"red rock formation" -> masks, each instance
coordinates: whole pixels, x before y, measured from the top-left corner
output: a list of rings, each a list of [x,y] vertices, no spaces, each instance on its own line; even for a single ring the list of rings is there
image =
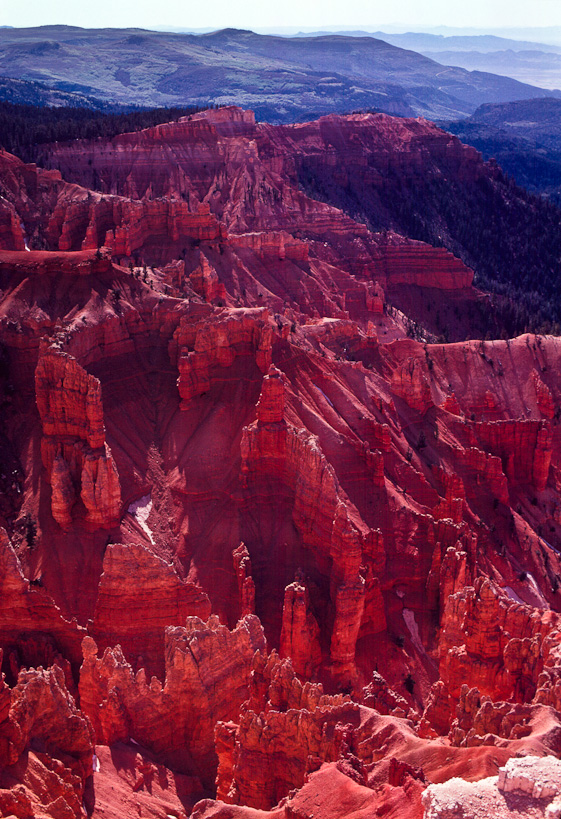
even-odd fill
[[[172,566],[142,545],[109,544],[105,553],[93,625],[91,631],[101,649],[120,644],[126,658],[136,668],[144,668],[148,676],[164,677],[164,631],[167,626],[184,624],[187,616],[197,616],[206,621],[210,615],[211,608],[209,599],[198,585],[181,580]]]
[[[214,241],[221,236],[220,226],[207,205],[199,204],[193,212],[187,202],[163,199],[153,202],[115,201],[112,210],[114,222],[108,224],[103,242],[115,257],[131,257],[138,253],[143,253],[149,257],[151,261],[165,261],[169,252],[165,252],[170,246],[176,248],[190,239],[198,241]],[[95,212],[90,217],[87,231],[95,231],[92,221],[95,217]],[[163,244],[163,249],[150,252],[148,246]],[[86,248],[89,244],[88,232],[82,242],[82,247]],[[65,224],[69,218],[65,213]],[[63,241],[61,236],[59,246]]]
[[[97,656],[97,647],[91,638],[86,638],[83,645],[84,659],[80,674],[80,698],[82,709],[90,718],[95,731],[96,743],[111,744],[120,740],[133,739],[171,762],[174,768],[199,775],[207,782],[212,781],[215,771],[213,740],[213,726],[219,720],[228,720],[236,716],[243,701],[247,698],[252,659],[256,651],[264,651],[266,646],[261,625],[255,616],[246,616],[232,632],[222,625],[213,614],[206,624],[197,617],[188,617],[186,627],[168,627],[165,631],[165,685],[154,676],[149,684],[143,668],[135,675],[118,647],[114,650],[106,649],[101,660]]]
[[[78,500],[78,493],[86,512],[85,523],[93,528],[111,528],[118,522],[120,515],[121,497],[118,473],[109,448],[106,444],[100,382],[86,372],[72,357],[52,347],[43,345],[35,375],[37,404],[43,427],[42,458],[52,490],[51,505],[53,516],[63,529],[69,528],[72,522],[73,508]]]
[[[289,259],[295,261],[308,262],[309,248],[308,244],[295,238],[285,231],[277,232],[263,232],[240,234],[230,234],[229,243],[235,248],[247,248],[259,255],[265,257],[275,257],[280,260]]]
[[[175,333],[173,347],[170,351],[173,357],[177,354],[179,372],[178,387],[184,409],[188,408],[192,399],[205,393],[210,389],[213,377],[213,371],[230,367],[238,356],[253,355],[257,365],[261,371],[266,371],[270,364],[272,334],[267,309],[256,311],[240,311],[233,315],[227,315],[222,322],[192,324],[182,321]]]
[[[547,386],[542,380],[536,371],[534,369],[533,377],[536,394],[536,401],[539,411],[548,419],[553,419],[555,412],[555,407],[553,398],[551,392]]]
[[[0,790],[0,807],[18,816],[51,815],[76,815],[80,812],[87,778],[92,772],[93,734],[89,721],[78,709],[65,684],[64,673],[56,664],[51,669],[23,670],[19,673],[16,685],[10,690],[4,681],[4,674],[0,679],[0,787],[18,782],[18,787],[11,791]],[[32,753],[31,747],[42,751]]]
[[[240,617],[244,617],[249,614],[254,614],[255,610],[255,585],[251,575],[251,561],[248,550],[243,543],[232,552],[234,567],[238,587],[240,610]]]
[[[435,288],[447,291],[467,289],[471,287],[473,280],[473,271],[465,266],[462,262],[443,248],[433,248],[421,242],[408,242],[398,241],[394,245],[386,239],[380,247],[380,265],[385,274],[388,287],[403,285]]]
[[[478,578],[474,587],[467,586],[448,597],[442,620],[441,661],[440,674],[453,699],[459,699],[461,685],[465,684],[497,699],[512,699],[523,702],[534,696],[543,664],[541,646],[544,638],[552,628],[558,628],[558,615],[547,611],[541,612],[513,601],[501,595],[495,585],[487,579]]]
[[[420,358],[412,358],[404,361],[393,374],[391,384],[392,393],[402,399],[413,409],[424,414],[433,404],[427,370]]]
[[[295,672],[305,679],[309,679],[321,663],[320,630],[316,619],[310,609],[309,594],[305,585],[297,581],[286,587],[284,601],[281,636],[280,637],[280,656],[290,658]]]
[[[469,447],[465,449],[458,449],[456,453],[458,462],[468,470],[470,482],[484,483],[494,497],[504,503],[508,503],[508,489],[507,480],[503,470],[500,457],[489,454],[475,447]]]
[[[85,372],[73,358],[51,347],[44,347],[36,373],[36,388],[37,404],[42,421],[44,435],[48,437],[77,438],[85,442],[92,449],[101,448],[105,442],[105,434],[101,401],[101,390],[99,381]]]
[[[325,572],[326,561],[332,561],[330,572],[331,600],[334,610],[330,655],[333,662],[344,673],[354,662],[355,648],[364,609],[365,581],[359,573],[363,550],[367,553],[375,571],[383,564],[384,555],[379,538],[362,523],[356,524],[357,514],[349,510],[349,502],[344,500],[333,470],[326,461],[315,440],[304,432],[287,425],[283,417],[285,402],[283,381],[278,370],[272,370],[265,379],[257,408],[257,420],[254,425],[245,428],[241,442],[242,458],[242,473],[248,489],[262,475],[274,475],[293,493],[292,519],[302,538],[303,544],[314,552],[318,567]]]
[[[357,723],[358,708],[345,697],[326,697],[318,685],[299,683],[289,661],[281,662],[272,654],[268,662],[258,659],[253,678],[264,676],[266,688],[263,696],[254,689],[248,705],[235,732],[230,725],[217,724],[217,748],[220,752],[217,780],[219,784],[218,799],[263,809],[271,808],[294,787],[299,787],[303,784],[306,773],[322,759],[327,760],[337,759],[345,738],[345,723],[352,721]],[[270,763],[273,759],[278,760],[272,772]]]
[[[39,170],[35,165],[26,165],[11,155],[3,153],[0,158],[0,171],[7,188],[7,194],[0,213],[0,249],[24,251],[26,243],[39,250],[47,243],[52,250],[69,251],[92,250],[105,245],[116,257],[130,257],[152,246],[152,253],[161,261],[171,247],[177,249],[190,240],[214,241],[221,236],[220,226],[206,203],[191,204],[177,199],[161,199],[157,201],[132,201],[139,198],[134,191],[127,191],[126,198],[119,196],[104,196],[63,182],[58,171]]]
[[[3,738],[2,760],[4,765],[12,765],[17,761],[32,739],[41,739],[52,753],[61,753],[75,758],[76,764],[75,771],[81,774],[83,785],[91,770],[93,748],[91,727],[88,721],[77,709],[73,699],[66,689],[63,671],[55,664],[50,670],[39,669],[20,672],[16,686],[12,689],[10,707],[7,719],[8,724],[2,732]]]
[[[223,298],[226,296],[224,285],[220,283],[216,271],[210,264],[204,254],[200,254],[200,264],[189,276],[193,289],[207,301],[212,302],[219,298]]]
[[[267,377],[264,379],[260,398],[256,408],[258,424],[283,424],[286,402],[286,387],[282,372],[273,365],[270,366]]]
[[[460,415],[461,409],[456,397],[453,391],[451,394],[446,396],[445,400],[442,405],[445,410],[455,415]]]
[[[476,435],[492,452],[502,458],[506,465],[506,473],[509,479],[515,483],[531,481],[538,491],[543,490],[547,483],[552,451],[551,432],[545,422],[525,421],[512,421],[482,422],[475,425]]]
[[[307,161],[326,171],[342,153],[341,178],[363,167],[364,185],[375,185],[380,168],[418,174],[442,168],[475,178],[482,168],[472,153],[426,123],[363,114],[275,130],[238,111],[220,111],[113,140],[59,147],[53,153],[78,180],[104,188],[96,193],[1,154],[0,254],[2,355],[0,359],[0,520],[11,538],[0,540],[0,646],[4,651],[0,709],[4,753],[19,757],[0,777],[0,812],[63,818],[79,813],[90,740],[85,741],[88,716],[106,755],[94,775],[96,810],[181,814],[180,783],[185,815],[201,793],[214,794],[243,806],[201,802],[194,815],[247,816],[286,800],[272,815],[309,815],[317,801],[323,817],[363,810],[400,819],[421,816],[419,768],[429,781],[456,775],[487,776],[510,756],[530,749],[558,754],[561,669],[559,617],[561,446],[555,409],[561,399],[561,341],[552,337],[426,345],[405,336],[421,332],[394,305],[394,293],[429,288],[445,309],[473,303],[470,271],[443,251],[393,235],[373,234],[340,211],[303,195],[296,182]],[[78,709],[72,700],[84,636]],[[144,519],[130,504],[141,497],[151,502]]]
[[[405,717],[410,709],[406,699],[390,688],[385,680],[378,672],[374,671],[371,682],[364,688],[362,693],[364,704],[369,707],[375,709],[381,714],[389,714],[400,717]]]
[[[336,209],[307,197],[296,187],[297,166],[306,161],[321,164],[323,151],[339,151],[343,162],[353,166],[359,155],[359,173],[373,174],[374,189],[396,160],[399,173],[419,174],[421,166],[446,167],[446,172],[470,179],[486,173],[477,154],[426,123],[382,117],[334,117],[295,127],[257,125],[253,123],[236,124],[249,113],[233,108],[224,109],[223,120],[218,124],[210,113],[133,134],[120,135],[110,141],[51,146],[49,161],[57,165],[68,180],[104,190],[102,194],[62,192],[51,223],[51,242],[58,241],[62,250],[106,244],[118,258],[141,254],[151,262],[163,262],[165,253],[180,253],[189,239],[213,242],[224,240],[243,256],[248,250],[259,256],[302,263],[308,261],[309,243],[294,235],[298,232],[323,242],[329,234],[332,243],[359,275],[373,276],[384,286],[396,287],[413,285],[472,294],[473,273],[444,249],[409,240],[391,233],[370,238],[367,230]],[[385,300],[382,291],[368,282],[360,297],[364,309],[380,316]],[[347,280],[346,289],[350,297],[357,284]],[[296,302],[304,309],[306,300],[301,295]],[[380,144],[380,127],[385,136],[383,149]]]
[[[33,584],[23,575],[22,566],[4,530],[0,529],[0,641],[9,667],[16,676],[22,666],[47,666],[56,663],[67,671],[69,660],[77,669],[80,659],[80,644],[86,632],[74,622],[64,618],[64,614],[54,602],[45,589]]]

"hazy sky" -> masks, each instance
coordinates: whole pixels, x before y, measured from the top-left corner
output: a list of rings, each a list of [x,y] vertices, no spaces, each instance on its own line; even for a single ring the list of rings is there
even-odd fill
[[[88,27],[167,26],[193,28],[205,27],[218,28],[229,26],[244,28],[265,28],[287,26],[342,26],[375,27],[393,24],[405,24],[414,28],[444,25],[450,26],[486,28],[513,26],[546,26],[561,25],[561,0],[434,0],[399,0],[395,3],[384,0],[285,0],[274,2],[267,0],[161,0],[97,0],[86,2],[68,0],[0,0],[0,25],[31,26],[56,23]]]

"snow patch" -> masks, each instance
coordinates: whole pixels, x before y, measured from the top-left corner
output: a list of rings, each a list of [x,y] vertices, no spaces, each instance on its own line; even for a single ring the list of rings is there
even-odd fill
[[[414,613],[411,609],[404,608],[402,614],[405,622],[411,635],[412,642],[415,647],[421,654],[425,654],[425,650],[421,641],[417,623],[416,622]]]
[[[544,609],[549,609],[550,607],[546,599],[540,589],[535,579],[531,573],[527,573],[527,577],[530,581],[532,587],[535,593],[538,598]]]
[[[93,771],[97,773],[98,772],[100,771],[100,761],[96,754],[93,754]]]
[[[542,538],[542,541],[554,552],[559,555],[560,554],[561,554],[558,549],[551,544],[549,542]]]
[[[529,605],[524,602],[510,586],[506,586],[504,589],[510,599],[516,602],[525,605]]]
[[[139,525],[148,536],[151,544],[155,545],[152,531],[146,522],[152,509],[152,505],[151,495],[147,494],[129,505],[128,511],[135,519]]]
[[[20,219],[20,227],[22,234],[24,238],[24,245],[25,251],[31,252],[30,251],[30,249],[28,245],[27,239],[25,236],[25,227],[24,223]]]
[[[318,390],[320,392],[331,407],[334,408],[334,406],[332,402],[324,392],[316,384],[316,387]]]

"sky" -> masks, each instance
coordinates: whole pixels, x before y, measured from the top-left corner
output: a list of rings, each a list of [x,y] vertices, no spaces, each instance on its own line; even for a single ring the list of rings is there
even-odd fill
[[[377,29],[386,26],[403,26],[410,31],[439,26],[488,28],[561,26],[561,0],[471,0],[464,2],[453,0],[347,0],[286,0],[279,2],[268,0],[160,0],[98,0],[84,3],[73,0],[0,0],[0,25],[27,26],[62,24],[90,27],[172,27],[216,29],[226,27],[261,29],[288,27],[347,27]]]

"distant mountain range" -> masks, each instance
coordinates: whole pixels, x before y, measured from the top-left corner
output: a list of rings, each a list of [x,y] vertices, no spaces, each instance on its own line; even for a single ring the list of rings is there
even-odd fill
[[[481,103],[504,102],[538,96],[561,96],[561,92],[552,92],[502,76],[443,66],[433,60],[374,37],[332,36],[287,38],[231,29],[201,35],[157,32],[134,29],[85,29],[63,26],[0,30],[0,74],[12,79],[42,83],[52,89],[100,101],[106,105],[168,106],[172,105],[237,104],[256,110],[257,118],[277,123],[308,119],[327,113],[371,109],[397,114],[451,120],[470,115]]]
[[[545,52],[561,53],[561,47],[557,45],[531,41],[500,37],[495,35],[457,35],[447,36],[423,32],[392,33],[380,30],[374,32],[363,30],[328,32],[320,30],[308,33],[300,32],[297,37],[323,36],[329,35],[360,37],[373,37],[379,39],[401,48],[405,48],[423,53],[429,51],[435,53],[452,51],[457,52],[463,52],[476,51],[482,53],[510,50],[516,51],[539,50]]]
[[[442,64],[459,66],[471,71],[485,71],[511,77],[520,81],[550,89],[561,88],[561,46],[553,44],[504,38],[491,35],[469,36],[446,36],[423,33],[389,34],[377,32],[374,36],[399,47],[412,49]]]
[[[539,87],[553,89],[561,88],[561,45],[507,38],[489,34],[481,35],[457,35],[447,36],[423,32],[392,33],[381,31],[372,32],[357,30],[336,32],[347,37],[371,37],[379,39],[401,48],[413,50],[443,65],[458,66],[470,71],[481,71],[510,77]],[[312,36],[325,36],[325,32],[315,31]],[[296,37],[310,37],[310,34],[299,33]]]

